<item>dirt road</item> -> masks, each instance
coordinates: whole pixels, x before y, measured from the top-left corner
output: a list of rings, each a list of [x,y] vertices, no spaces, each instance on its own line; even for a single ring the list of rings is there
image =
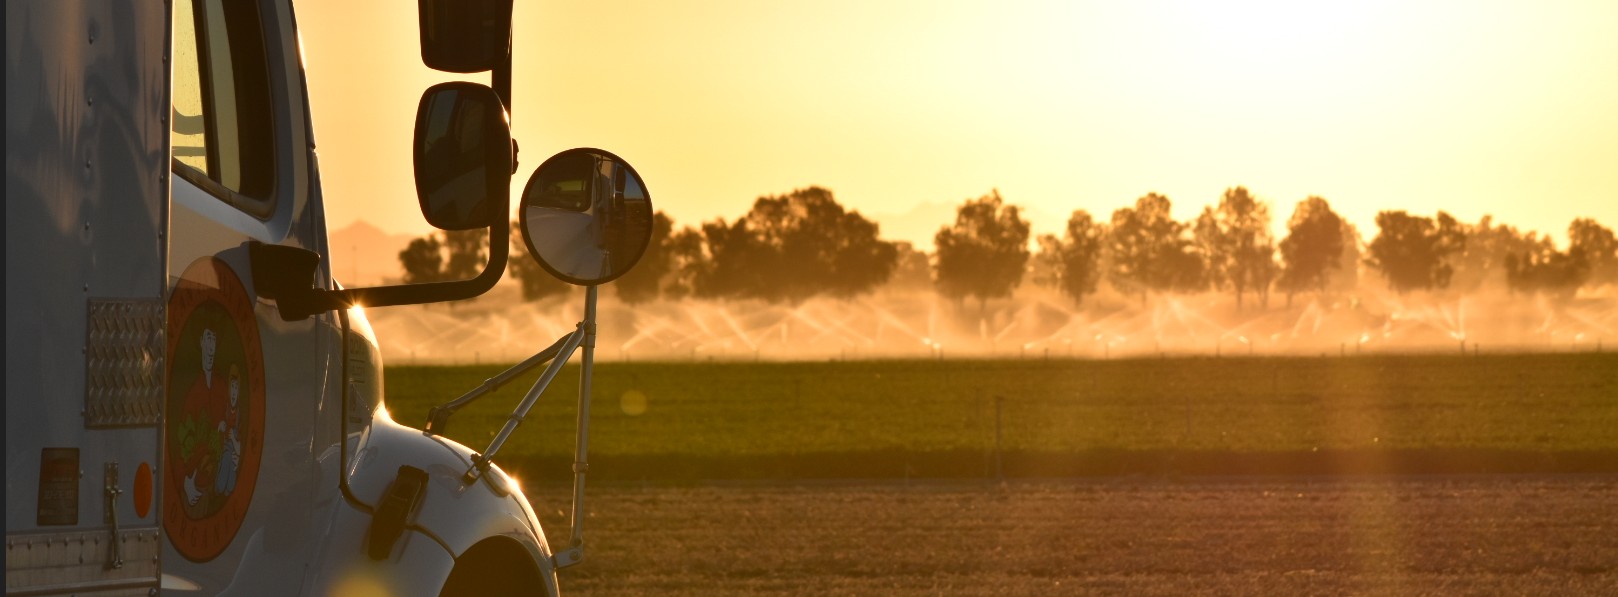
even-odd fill
[[[591,488],[585,563],[560,574],[565,592],[571,595],[1043,595],[1114,593],[1171,595],[1226,594],[1618,594],[1618,476],[1481,476],[1368,479],[1117,478],[1077,481],[1020,481],[1004,485],[920,483]],[[540,486],[531,491],[555,545],[565,544],[567,489]]]

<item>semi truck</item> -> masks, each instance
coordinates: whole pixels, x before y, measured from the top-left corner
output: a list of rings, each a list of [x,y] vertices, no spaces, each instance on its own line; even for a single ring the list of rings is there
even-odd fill
[[[325,206],[346,199],[324,195],[294,12],[291,0],[55,0],[6,3],[6,593],[10,595],[444,595],[559,594],[556,570],[582,561],[582,520],[596,287],[628,271],[646,247],[652,210],[644,181],[622,158],[598,149],[566,150],[536,167],[520,197],[516,216],[529,256],[509,256],[512,180],[520,165],[510,131],[512,0],[420,0],[421,58],[428,67],[451,73],[488,73],[490,85],[461,81],[432,86],[421,96],[412,143],[417,200],[426,222],[445,230],[489,229],[488,263],[473,279],[347,289],[333,276]],[[576,329],[510,370],[436,408],[426,422],[395,422],[386,408],[382,358],[365,310],[473,298],[492,288],[510,258],[534,258],[559,279],[587,287],[585,316]],[[521,486],[496,463],[497,454],[565,362],[582,356],[571,532],[567,545],[550,545]],[[542,364],[546,369],[490,444],[475,450],[441,435],[456,409]]]

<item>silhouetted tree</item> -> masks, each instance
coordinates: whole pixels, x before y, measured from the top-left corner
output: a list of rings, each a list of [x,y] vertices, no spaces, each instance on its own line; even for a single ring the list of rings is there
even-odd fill
[[[674,255],[669,246],[673,229],[673,220],[660,210],[654,214],[651,229],[650,239],[644,253],[633,269],[612,282],[618,298],[628,304],[639,304],[656,299],[661,293],[662,284],[674,267]]]
[[[1069,218],[1063,237],[1044,235],[1039,238],[1040,258],[1050,269],[1055,287],[1077,304],[1081,304],[1084,296],[1095,292],[1100,276],[1100,258],[1106,235],[1105,226],[1095,221],[1089,213],[1083,210],[1075,210]]]
[[[399,254],[401,265],[405,272],[404,281],[409,284],[470,279],[479,274],[487,263],[487,228],[462,231],[445,231],[414,239]]]
[[[519,282],[523,299],[530,302],[538,301],[547,297],[565,294],[570,290],[571,285],[553,276],[541,266],[535,256],[530,255],[524,244],[522,233],[517,222],[512,222],[510,239],[511,243],[510,256],[507,263],[508,272]]]
[[[704,296],[755,298],[773,302],[800,302],[820,293],[844,298],[861,294],[886,281],[897,261],[897,247],[878,238],[878,225],[855,212],[845,211],[829,190],[811,186],[785,195],[760,197],[748,213],[731,225],[719,220],[703,224],[702,233],[707,252],[707,265],[694,272],[693,281],[695,293]]]
[[[1288,223],[1288,235],[1279,243],[1283,267],[1277,285],[1286,295],[1289,307],[1295,294],[1309,290],[1321,293],[1325,291],[1332,272],[1344,266],[1341,259],[1346,244],[1344,230],[1346,222],[1333,211],[1326,200],[1317,196],[1312,196],[1298,203]]]
[[[1149,291],[1201,290],[1206,287],[1203,262],[1187,235],[1187,226],[1172,219],[1170,199],[1155,193],[1150,193],[1136,200],[1134,208],[1122,208],[1113,212],[1107,239],[1107,248],[1112,258],[1109,279],[1121,292],[1138,294],[1144,302]]]
[[[1508,287],[1506,257],[1513,254],[1522,255],[1540,251],[1540,245],[1549,240],[1539,238],[1536,232],[1522,233],[1512,226],[1494,223],[1492,216],[1484,215],[1476,225],[1465,227],[1466,240],[1464,249],[1454,261],[1455,271],[1450,287],[1463,292],[1472,292],[1489,285]]]
[[[1356,227],[1346,219],[1342,219],[1342,250],[1335,272],[1329,275],[1328,288],[1338,292],[1354,292],[1358,290],[1360,269],[1363,262],[1361,252],[1365,244]]]
[[[1195,224],[1194,235],[1205,259],[1207,281],[1216,286],[1229,286],[1235,291],[1238,310],[1242,307],[1246,290],[1254,290],[1267,297],[1267,290],[1277,271],[1274,262],[1274,242],[1270,232],[1270,215],[1266,204],[1253,198],[1246,188],[1238,186],[1225,191],[1216,207],[1206,207]]]
[[[1439,212],[1436,225],[1432,218],[1412,216],[1402,211],[1381,211],[1375,219],[1380,231],[1368,248],[1367,265],[1377,269],[1387,278],[1390,288],[1401,294],[1414,290],[1447,288],[1453,274],[1453,268],[1448,259],[1465,248],[1465,236],[1458,222],[1446,212]]]
[[[964,203],[958,208],[955,224],[940,229],[935,236],[936,253],[935,282],[940,293],[949,298],[959,300],[969,296],[977,298],[981,312],[988,299],[1008,296],[1020,282],[1029,257],[1028,243],[1031,227],[1020,215],[1018,206],[1006,205],[996,189],[989,194]]]
[[[404,282],[412,284],[443,281],[443,263],[442,246],[436,234],[429,235],[411,240],[405,249],[398,254],[404,273]]]
[[[1618,242],[1612,230],[1602,226],[1592,219],[1582,218],[1573,221],[1569,228],[1569,253],[1581,255],[1589,267],[1589,282],[1593,285],[1618,284]]]
[[[698,229],[687,226],[672,234],[667,247],[671,257],[670,273],[662,289],[663,296],[676,300],[691,296],[697,296],[698,279],[710,275],[712,263],[705,247],[703,233]]]
[[[1557,251],[1550,239],[1544,239],[1530,250],[1507,254],[1504,259],[1507,282],[1512,291],[1527,294],[1541,293],[1563,297],[1572,297],[1589,276],[1590,266],[1584,252],[1575,251],[1563,252]]]
[[[924,289],[932,287],[931,267],[928,254],[915,248],[910,242],[895,242],[898,255],[895,268],[888,282],[888,287],[907,289]]]
[[[473,278],[483,270],[488,260],[487,249],[489,233],[487,228],[477,228],[477,229],[443,232],[444,238],[443,244],[448,253],[444,268],[444,280],[460,280]]]

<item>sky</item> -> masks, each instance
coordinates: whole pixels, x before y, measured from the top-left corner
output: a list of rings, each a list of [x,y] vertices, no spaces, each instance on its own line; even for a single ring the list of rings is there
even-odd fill
[[[655,205],[683,225],[744,214],[756,198],[816,184],[831,189],[842,204],[881,221],[924,207],[959,203],[997,189],[1007,201],[1046,215],[1035,231],[1059,231],[1067,214],[1082,208],[1103,219],[1150,191],[1170,197],[1176,218],[1189,219],[1238,184],[1271,204],[1278,233],[1297,202],[1317,194],[1371,237],[1377,210],[1402,209],[1427,216],[1442,209],[1470,223],[1484,215],[1565,241],[1566,225],[1577,216],[1618,227],[1618,2],[1604,0],[1492,1],[1488,0],[1309,2],[1267,1],[798,0],[584,1],[518,2],[514,15],[513,133],[522,147],[514,197],[543,158],[570,147],[600,147],[630,160],[645,179]],[[411,183],[410,136],[419,94],[434,82],[455,78],[421,66],[414,3],[374,0],[296,1],[331,230],[362,219],[392,233],[426,234]],[[899,238],[930,247],[930,238]]]

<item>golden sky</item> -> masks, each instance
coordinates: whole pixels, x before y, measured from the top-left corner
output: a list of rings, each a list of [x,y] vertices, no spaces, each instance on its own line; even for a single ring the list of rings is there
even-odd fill
[[[1269,202],[1281,223],[1308,194],[1324,196],[1370,238],[1376,210],[1448,211],[1469,222],[1483,215],[1564,238],[1568,222],[1582,215],[1618,227],[1618,3],[1611,0],[1291,2],[1287,1],[771,0],[518,2],[515,17],[514,134],[523,147],[516,191],[545,156],[576,145],[606,148],[630,160],[645,178],[655,204],[683,224],[743,214],[755,198],[813,184],[831,188],[843,204],[866,214],[902,214],[923,203],[954,204],[997,188],[1008,201],[1060,219],[1080,207],[1103,217],[1151,190],[1171,197],[1177,218],[1191,218],[1229,186],[1244,185]],[[430,231],[415,206],[408,147],[420,91],[447,77],[420,64],[414,3],[375,0],[297,1],[331,229],[364,219],[391,232]],[[1035,223],[1036,231],[1060,228],[1052,221]]]

